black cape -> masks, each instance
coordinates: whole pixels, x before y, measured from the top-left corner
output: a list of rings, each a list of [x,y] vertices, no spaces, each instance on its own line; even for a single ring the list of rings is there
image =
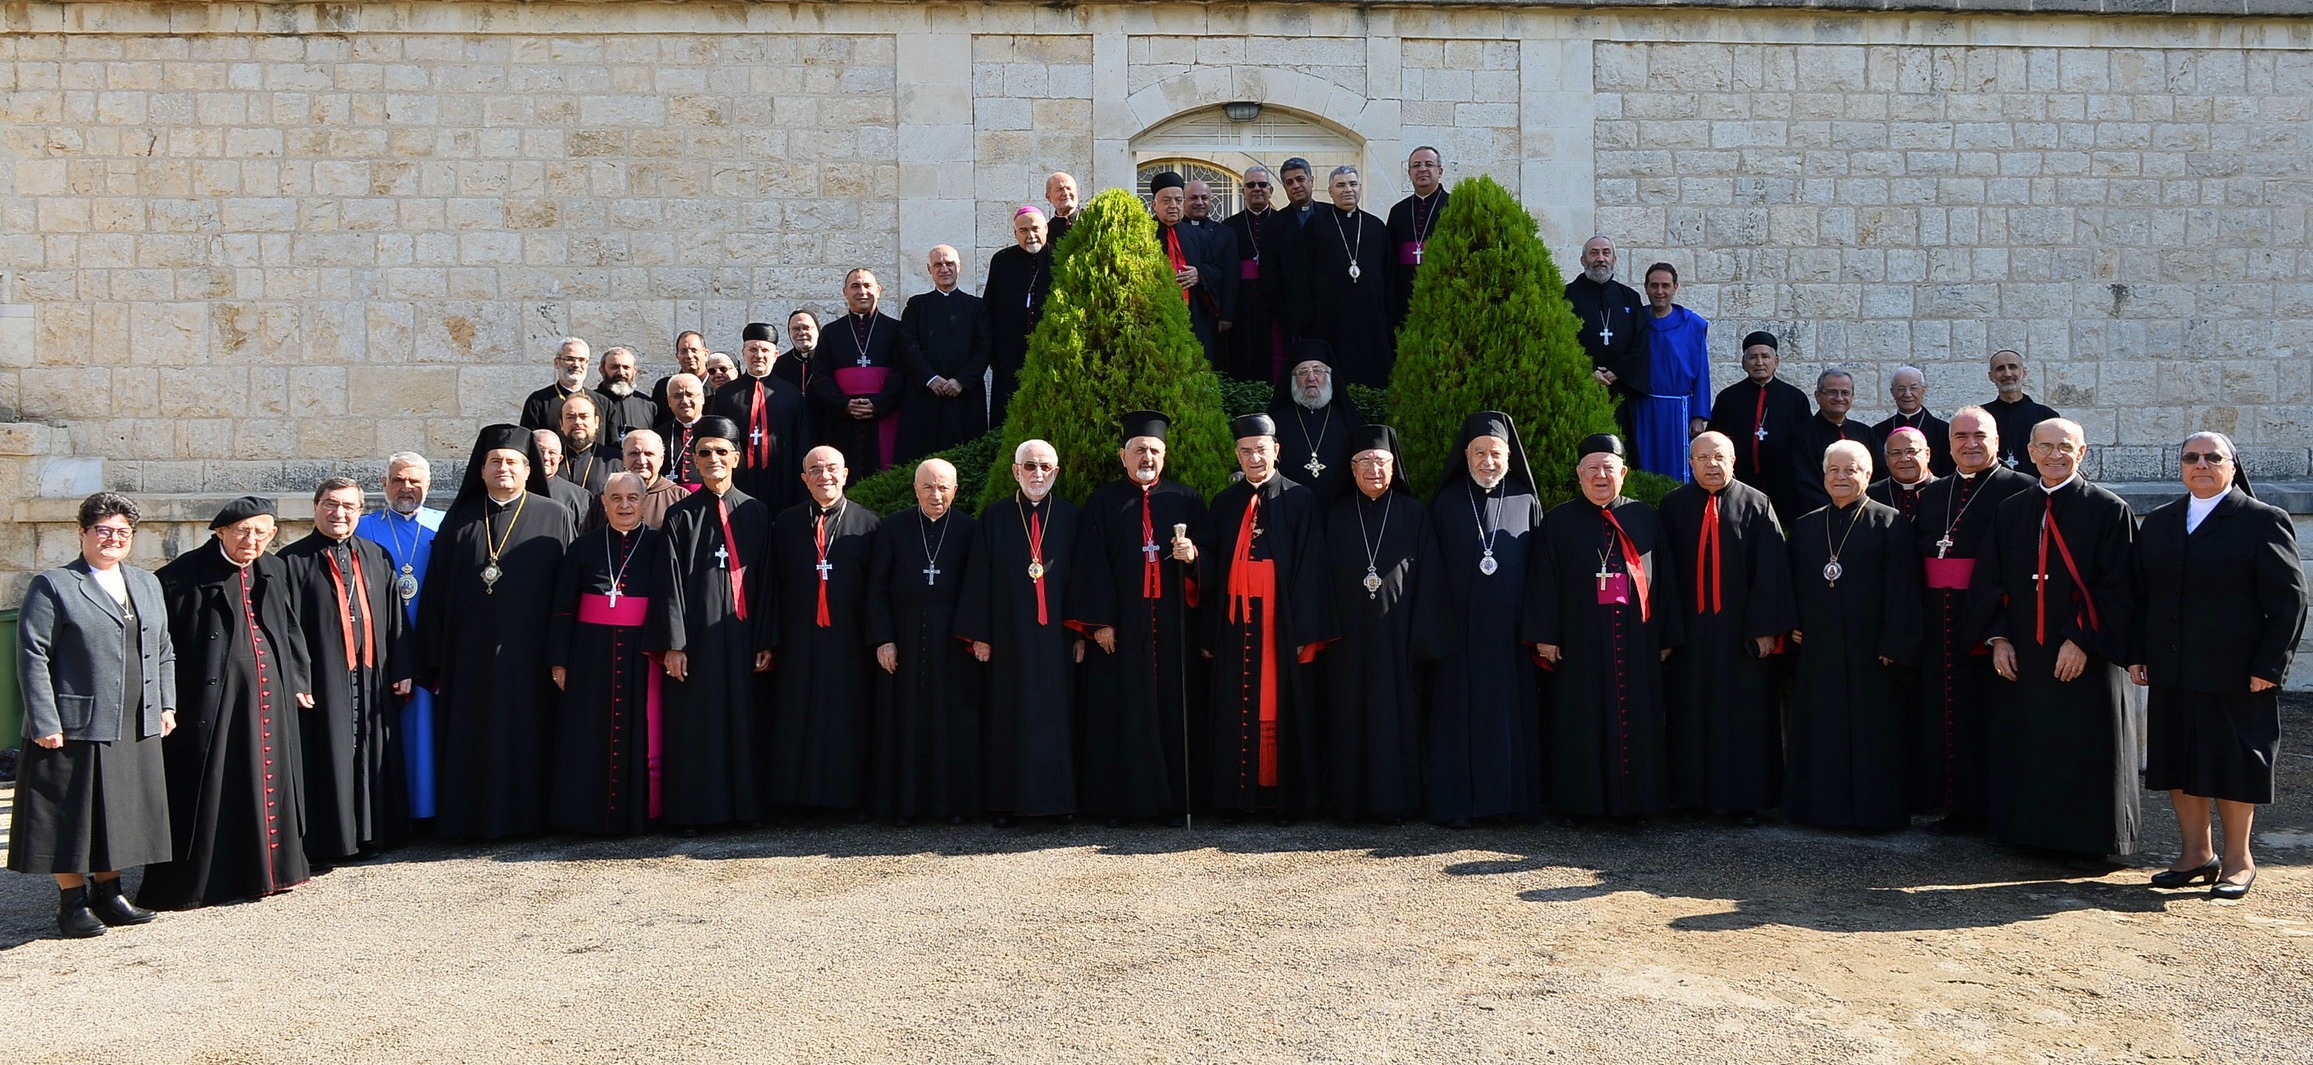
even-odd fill
[[[1921,578],[1910,522],[1888,506],[1866,499],[1844,508],[1821,508],[1803,516],[1792,529],[1789,549],[1798,627],[1804,638],[1796,649],[1796,677],[1787,729],[1785,818],[1795,823],[1885,830],[1908,827],[1911,807],[1906,763],[1915,725],[1906,714],[1911,676],[1879,661],[1883,656],[1906,668],[1916,662],[1921,632],[1919,593]],[[1826,568],[1835,559],[1839,568],[1835,578]]]
[[[2011,640],[2017,660],[2017,680],[1996,682],[1989,738],[1990,834],[1995,841],[2091,855],[2126,855],[2135,852],[2139,828],[2138,739],[2122,670],[2131,626],[2134,520],[2126,504],[2109,491],[2076,477],[2051,494],[2035,488],[2002,501],[1973,576],[1969,605],[1980,635]],[[2088,655],[2083,674],[2066,683],[2053,676],[2058,651],[2069,640]],[[2053,499],[2054,523],[2072,557],[2069,566],[2051,537],[2045,571],[2037,568],[2044,519]],[[2045,572],[2044,597],[2036,594],[2035,574]]]
[[[906,391],[901,407],[898,462],[910,461],[983,436],[988,428],[985,380],[990,360],[991,334],[984,300],[959,289],[949,293],[924,292],[910,298],[903,309],[900,325],[909,342],[904,349],[913,356],[901,371]],[[935,395],[927,385],[932,377],[954,378],[963,390],[957,397]]]
[[[663,679],[662,812],[664,822],[678,827],[757,821],[767,783],[762,760],[771,680],[754,671],[755,655],[776,646],[777,621],[773,614],[781,578],[770,562],[773,516],[768,506],[734,487],[719,498],[703,487],[667,509],[648,617],[645,650],[685,652],[687,680]],[[727,510],[730,532],[726,539],[723,520]]]
[[[780,513],[772,533],[772,559],[780,589],[775,610],[780,661],[773,675],[775,709],[767,798],[774,804],[852,811],[867,806],[870,729],[877,671],[868,631],[870,574],[880,516],[869,508],[841,499],[825,511],[809,500]],[[826,624],[821,624],[820,603],[826,603]]]
[[[953,508],[937,522],[927,521],[921,509],[913,506],[885,518],[876,538],[867,599],[867,641],[895,647],[897,671],[876,671],[871,794],[875,814],[885,817],[974,817],[981,811],[981,714],[986,669],[952,633],[977,524],[970,515]]]
[[[1183,775],[1184,719],[1201,727],[1203,692],[1192,682],[1203,675],[1195,641],[1196,566],[1171,559],[1173,526],[1184,523],[1193,530],[1202,523],[1205,507],[1200,492],[1162,478],[1147,490],[1132,481],[1116,481],[1095,490],[1083,505],[1077,557],[1080,615],[1115,628],[1115,653],[1090,646],[1080,670],[1084,693],[1078,728],[1079,807],[1088,814],[1119,818],[1146,817],[1182,810],[1188,793]],[[1155,546],[1155,595],[1147,595],[1148,559],[1144,544]],[[1143,498],[1148,512],[1144,539]]]
[[[1672,799],[1678,806],[1713,811],[1758,811],[1781,803],[1782,727],[1774,653],[1795,622],[1784,533],[1764,492],[1733,480],[1717,496],[1715,512],[1707,510],[1712,495],[1691,482],[1668,492],[1659,509],[1671,552],[1679,560],[1686,641],[1665,664],[1667,736]],[[1762,636],[1776,639],[1778,646],[1762,657],[1755,641]],[[1714,519],[1714,543],[1704,543],[1705,514]]]
[[[1388,319],[1388,291],[1391,271],[1387,225],[1365,211],[1344,212],[1329,206],[1314,213],[1296,241],[1297,337],[1323,340],[1331,346],[1335,384],[1387,387],[1395,356],[1394,336]],[[1348,276],[1354,256],[1358,277]]]
[[[1544,511],[1522,472],[1510,474],[1490,494],[1479,490],[1467,475],[1449,476],[1428,507],[1440,554],[1439,583],[1445,599],[1447,653],[1437,664],[1424,745],[1428,817],[1439,821],[1509,815],[1530,818],[1540,814],[1544,801],[1544,730],[1540,673],[1529,648],[1518,641],[1533,604],[1527,594],[1543,527]],[[1498,568],[1491,576],[1481,571],[1485,548],[1490,545]]]
[[[392,693],[395,683],[416,676],[416,649],[395,588],[396,571],[382,546],[359,536],[350,536],[341,548],[314,532],[279,552],[297,587],[302,634],[312,657],[315,706],[301,721],[308,855],[324,864],[365,850],[398,847],[409,839],[407,782],[400,728],[405,697]],[[349,598],[355,601],[354,617],[369,619],[370,665],[346,669],[345,626]],[[357,664],[365,634],[359,620],[352,622]],[[360,596],[348,563],[360,566],[367,597]]]
[[[495,839],[536,833],[544,828],[557,698],[549,674],[546,640],[556,568],[574,533],[569,512],[527,491],[508,506],[480,497],[453,505],[434,540],[421,596],[419,631],[425,652],[425,673],[437,691],[436,738],[438,774],[436,833],[445,838]],[[492,543],[501,544],[499,581],[487,588],[482,577]]]
[[[1668,805],[1660,652],[1683,641],[1679,576],[1655,511],[1633,500],[1618,497],[1604,509],[1580,497],[1553,508],[1544,520],[1538,556],[1530,561],[1530,599],[1524,616],[1525,642],[1558,645],[1563,656],[1550,676],[1545,731],[1549,803],[1562,814],[1627,816],[1658,812]],[[1630,539],[1649,586],[1641,597],[1606,513],[1609,508]],[[1627,603],[1599,603],[1598,572],[1626,575]]]
[[[577,538],[558,564],[553,611],[548,623],[548,667],[564,669],[548,814],[551,828],[593,834],[622,835],[646,831],[653,817],[654,769],[663,738],[663,709],[654,705],[663,683],[660,664],[645,650],[648,604],[652,600],[664,550],[662,534],[644,524],[623,536],[607,525]],[[608,597],[615,589],[620,604],[631,602],[646,613],[635,625],[621,625],[579,620],[582,596]]]
[[[177,909],[273,894],[307,881],[310,869],[303,845],[304,815],[297,692],[311,692],[310,665],[287,566],[278,558],[262,555],[243,570],[226,559],[215,537],[156,571],[167,605],[172,644],[178,649],[176,704],[179,726],[163,740],[174,859],[147,866],[139,900],[150,908]]]
[[[1275,810],[1287,815],[1315,812],[1322,807],[1323,742],[1316,669],[1299,661],[1299,649],[1329,643],[1337,634],[1326,588],[1321,507],[1313,492],[1278,472],[1258,488],[1240,480],[1221,491],[1210,504],[1202,529],[1191,531],[1197,547],[1202,608],[1200,634],[1211,660],[1208,742],[1191,756],[1203,759],[1197,775],[1206,782],[1205,806],[1231,811]],[[1234,558],[1241,550],[1249,561],[1273,564],[1274,595],[1266,600],[1233,592]],[[1274,689],[1274,717],[1265,742],[1263,714],[1264,673]]]
[[[1018,492],[986,509],[979,518],[957,614],[955,636],[991,646],[983,730],[984,804],[990,812],[1025,816],[1071,815],[1076,809],[1073,720],[1076,667],[1072,660],[1074,643],[1088,626],[1076,610],[1075,556],[1081,516],[1076,506],[1052,496],[1032,505]],[[1042,595],[1028,569],[1039,558],[1042,569]]]

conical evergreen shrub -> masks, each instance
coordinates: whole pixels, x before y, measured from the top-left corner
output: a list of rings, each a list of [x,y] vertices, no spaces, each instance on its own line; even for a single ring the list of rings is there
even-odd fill
[[[1529,214],[1501,185],[1483,175],[1459,181],[1425,248],[1425,259],[1399,336],[1389,398],[1412,486],[1424,496],[1434,490],[1464,417],[1480,410],[1502,410],[1514,418],[1537,480],[1536,490],[1546,505],[1572,497],[1577,445],[1590,433],[1616,431],[1611,397],[1591,378],[1591,361],[1577,339],[1578,323],[1564,295],[1564,281]]]
[[[1055,260],[1051,293],[1029,345],[981,498],[983,507],[1014,491],[1010,459],[1019,442],[1037,437],[1050,441],[1058,451],[1062,472],[1057,492],[1078,502],[1099,485],[1120,477],[1116,417],[1131,410],[1160,410],[1173,417],[1165,476],[1210,494],[1224,487],[1234,463],[1219,381],[1191,329],[1185,302],[1156,239],[1155,221],[1135,195],[1115,188],[1090,199],[1065,237],[1067,252]]]

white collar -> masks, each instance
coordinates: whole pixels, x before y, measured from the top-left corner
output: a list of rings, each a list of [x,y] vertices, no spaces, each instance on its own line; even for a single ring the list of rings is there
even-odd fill
[[[2188,505],[2186,517],[2186,527],[2188,532],[2195,530],[2228,494],[2229,492],[2204,499],[2194,496],[2188,495]]]
[[[2067,477],[2064,481],[2052,486],[2046,485],[2043,478],[2040,488],[2045,494],[2052,495],[2078,480],[2079,475],[2076,467],[2073,474]]]

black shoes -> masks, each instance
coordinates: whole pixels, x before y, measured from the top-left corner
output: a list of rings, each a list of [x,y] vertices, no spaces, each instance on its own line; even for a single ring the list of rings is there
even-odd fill
[[[2251,867],[2247,881],[2236,883],[2216,879],[2209,891],[2209,898],[2220,900],[2239,900],[2249,893],[2256,879],[2256,870]]]
[[[92,912],[89,905],[88,888],[84,886],[61,888],[57,920],[59,932],[67,938],[89,938],[105,934],[108,926]]]
[[[2156,888],[2170,889],[2189,886],[2202,882],[2214,883],[2218,878],[2220,870],[2220,860],[2212,859],[2204,865],[2190,869],[2180,870],[2166,870],[2152,874],[2149,884]]]
[[[118,876],[107,880],[91,880],[86,883],[88,908],[104,925],[117,927],[147,923],[156,917],[155,912],[137,906],[125,897]]]

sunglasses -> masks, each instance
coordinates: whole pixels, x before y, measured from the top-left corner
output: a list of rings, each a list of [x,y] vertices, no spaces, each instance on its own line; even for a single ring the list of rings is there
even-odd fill
[[[2181,454],[2181,461],[2183,465],[2219,465],[2230,460],[2228,456],[2217,452],[2206,452],[2186,451]]]

